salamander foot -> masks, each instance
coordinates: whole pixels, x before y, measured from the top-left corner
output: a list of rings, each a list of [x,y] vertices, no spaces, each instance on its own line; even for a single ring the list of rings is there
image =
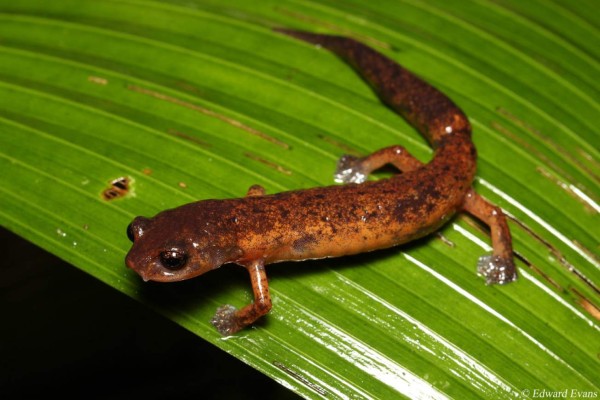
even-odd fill
[[[493,255],[487,255],[479,258],[477,268],[478,274],[486,279],[486,284],[506,284],[515,281],[517,278],[517,274],[515,266],[512,260]]]
[[[238,320],[235,315],[237,310],[234,306],[228,305],[224,305],[219,307],[211,320],[211,324],[224,336],[228,336],[234,334],[242,328],[237,324]]]
[[[343,155],[338,161],[334,177],[335,182],[342,183],[361,183],[367,180],[368,173],[365,169],[361,158],[349,155]]]

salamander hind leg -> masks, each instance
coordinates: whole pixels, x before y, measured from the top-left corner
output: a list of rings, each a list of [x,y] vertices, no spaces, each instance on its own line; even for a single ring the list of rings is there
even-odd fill
[[[403,146],[395,145],[377,151],[368,156],[360,158],[350,155],[344,155],[339,159],[334,177],[334,180],[339,183],[361,183],[365,181],[370,173],[388,164],[395,166],[399,171],[404,172],[412,171],[421,167],[423,163],[410,154]]]
[[[492,205],[471,189],[465,197],[464,210],[471,214],[482,221],[490,227],[493,250],[492,254],[480,257],[478,264],[478,274],[485,278],[487,284],[506,284],[517,280],[517,273],[513,258],[512,241],[510,231],[507,224],[505,215],[499,207]]]
[[[234,307],[230,305],[225,305],[218,308],[211,322],[223,336],[231,335],[251,324],[261,317],[269,312],[271,308],[271,301],[265,268],[262,260],[257,260],[246,267],[250,275],[254,296],[254,302],[238,310]]]

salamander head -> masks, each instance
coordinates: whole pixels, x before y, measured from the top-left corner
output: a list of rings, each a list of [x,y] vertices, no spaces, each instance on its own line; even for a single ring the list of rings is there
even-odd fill
[[[152,218],[136,217],[127,228],[127,234],[133,245],[126,257],[126,265],[140,275],[144,281],[174,282],[192,278],[219,267],[224,263],[234,261],[241,251],[236,247],[219,245],[220,240],[208,230],[196,229],[192,230],[186,220],[179,218],[177,209],[163,212]]]

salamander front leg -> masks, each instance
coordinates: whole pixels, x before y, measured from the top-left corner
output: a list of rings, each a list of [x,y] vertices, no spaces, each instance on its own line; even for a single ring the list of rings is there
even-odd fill
[[[264,187],[261,186],[257,184],[250,186],[247,192],[246,196],[260,196],[265,195],[266,191],[265,191]]]
[[[254,296],[254,302],[238,310],[234,307],[230,305],[226,305],[219,307],[211,322],[223,336],[227,336],[235,333],[256,321],[256,320],[270,311],[272,305],[268,287],[268,282],[264,265],[263,260],[257,260],[246,267],[250,275]]]
[[[340,158],[334,176],[334,180],[339,183],[361,183],[365,181],[370,173],[388,164],[395,166],[400,172],[406,172],[420,168],[424,164],[410,154],[403,146],[395,145],[377,151],[368,156],[360,158],[349,155],[345,155]]]
[[[504,284],[512,282],[517,279],[517,273],[513,258],[512,241],[510,231],[508,227],[505,215],[499,207],[492,205],[471,189],[467,194],[463,206],[464,210],[476,217],[489,226],[491,233],[491,237],[493,249],[493,254],[480,257],[478,264],[478,273],[485,278],[487,284]]]

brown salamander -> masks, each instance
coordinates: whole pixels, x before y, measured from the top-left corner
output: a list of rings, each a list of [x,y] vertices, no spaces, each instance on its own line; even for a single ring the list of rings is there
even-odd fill
[[[228,263],[235,263],[245,267],[249,272],[254,295],[254,302],[238,310],[228,305],[220,307],[212,321],[222,335],[232,334],[254,322],[270,310],[271,304],[265,267],[269,263],[343,256],[395,246],[427,235],[437,230],[457,212],[466,211],[490,226],[493,254],[479,258],[478,271],[490,283],[508,283],[516,279],[510,233],[502,210],[486,201],[471,188],[476,169],[476,150],[471,140],[471,126],[465,114],[445,95],[391,60],[367,46],[349,38],[316,34],[280,29],[280,32],[329,49],[351,64],[373,88],[383,102],[401,115],[421,132],[435,150],[432,160],[427,165],[413,157],[401,146],[388,147],[362,158],[347,156],[341,158],[336,176],[348,184],[292,191],[267,195],[261,186],[252,186],[244,198],[199,201],[161,212],[152,218],[136,217],[127,229],[133,245],[126,258],[126,264],[144,279],[163,282],[179,281],[197,276]],[[401,172],[391,178],[374,181],[364,181],[370,172],[390,163]]]

